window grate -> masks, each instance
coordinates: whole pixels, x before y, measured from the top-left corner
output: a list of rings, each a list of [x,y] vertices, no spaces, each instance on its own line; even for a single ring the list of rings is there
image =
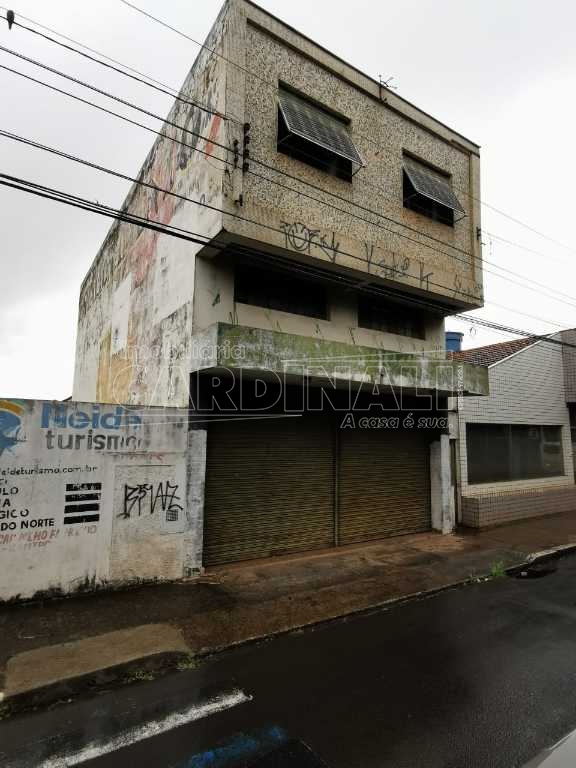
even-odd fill
[[[348,132],[346,124],[314,105],[286,90],[279,90],[279,107],[287,132],[345,160],[349,162],[352,167],[351,171],[353,176],[364,164]]]
[[[465,213],[465,212],[453,191],[450,185],[449,179],[441,174],[427,167],[410,160],[406,159],[404,163],[404,171],[408,177],[415,191],[426,198],[454,211]]]

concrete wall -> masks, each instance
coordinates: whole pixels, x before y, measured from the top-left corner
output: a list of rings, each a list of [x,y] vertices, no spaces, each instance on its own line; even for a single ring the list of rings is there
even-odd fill
[[[535,515],[535,504],[540,499],[542,514],[546,513],[548,504],[542,493],[547,490],[555,492],[564,489],[563,493],[550,496],[550,511],[562,511],[558,506],[558,499],[571,498],[576,509],[576,499],[569,416],[565,395],[562,346],[539,341],[489,368],[490,397],[467,397],[462,399],[463,406],[458,415],[458,431],[460,442],[460,483],[462,498],[462,523],[475,526],[492,525]],[[556,477],[470,485],[468,481],[466,433],[466,423],[557,425],[561,427],[564,464],[564,474]]]
[[[301,258],[320,260],[333,268],[339,266],[370,274],[376,279],[406,290],[415,289],[473,307],[482,304],[481,252],[476,230],[480,226],[479,147],[385,89],[379,94],[378,84],[270,15],[242,0],[236,0],[240,23],[234,25],[236,59],[249,70],[233,87],[244,95],[243,105],[238,97],[236,117],[251,124],[251,171],[242,177],[243,215],[266,226],[256,226],[225,216],[225,230],[293,251]],[[277,124],[278,82],[283,82],[350,120],[349,132],[366,165],[349,183],[277,152]],[[452,175],[452,185],[468,215],[451,228],[402,207],[402,152],[408,152]],[[316,186],[317,190],[257,165],[256,159]],[[347,205],[353,202],[365,207],[366,212]],[[283,188],[266,179],[282,182]]]
[[[201,535],[195,516],[198,505],[189,504],[188,468],[192,458],[202,461],[202,444],[188,455],[188,414],[174,409],[129,410],[122,407],[95,403],[1,400],[0,411],[0,600],[73,592],[142,581],[176,579],[194,573],[200,566]]]
[[[123,205],[132,213],[225,242],[247,239],[255,246],[277,246],[300,260],[316,261],[333,270],[353,270],[373,282],[426,298],[435,297],[463,308],[482,304],[481,252],[475,229],[479,226],[479,147],[391,92],[380,93],[375,82],[245,0],[228,0],[182,88],[181,96],[220,113],[210,114],[188,103],[176,102],[167,118],[179,128],[166,124],[139,174],[143,181],[213,207],[209,209],[164,192],[135,185]],[[76,400],[182,406],[187,404],[192,335],[219,321],[402,352],[444,349],[442,315],[430,317],[425,341],[358,328],[354,294],[336,290],[331,293],[330,320],[320,321],[233,303],[233,265],[216,250],[124,223],[113,225],[81,288],[73,396]],[[367,164],[349,184],[276,152],[277,83],[280,79],[351,118],[350,132]],[[453,185],[468,215],[452,229],[402,207],[402,153],[406,150],[452,173]],[[234,169],[231,150],[235,139],[242,143],[244,122],[250,122],[250,171],[276,176],[253,162],[257,159],[344,198],[343,203],[283,176],[276,179],[296,193],[242,170],[242,158]],[[380,212],[380,217],[347,206],[349,201]],[[303,197],[299,191],[319,197],[319,203]],[[350,210],[368,222],[348,215]],[[321,201],[342,208],[338,212]]]
[[[125,223],[115,223],[81,286],[74,389],[74,399],[125,403],[166,404],[181,406],[187,405],[187,385],[174,361],[186,358],[192,325],[192,302],[194,287],[195,257],[200,245]],[[167,119],[185,130],[165,124],[161,130],[168,138],[161,137],[156,140],[140,173],[140,179],[155,186],[221,209],[226,185],[226,152],[211,142],[227,143],[227,124],[219,114],[212,114],[180,101],[175,103]],[[211,237],[222,229],[222,215],[218,212],[157,190],[134,185],[123,206],[131,212],[161,223]],[[222,12],[182,88],[180,96],[223,114],[225,110],[225,61],[207,48],[226,56],[228,17]]]
[[[426,339],[419,339],[358,327],[358,313],[357,296],[352,292],[328,286],[328,320],[323,320],[234,302],[234,265],[231,261],[222,259],[210,261],[198,257],[194,313],[194,332],[200,332],[217,322],[294,334],[312,339],[356,344],[393,351],[416,353],[424,351],[444,351],[444,318],[431,314],[425,314]]]

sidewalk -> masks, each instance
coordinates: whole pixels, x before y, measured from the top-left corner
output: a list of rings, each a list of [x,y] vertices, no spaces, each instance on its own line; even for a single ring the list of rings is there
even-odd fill
[[[180,632],[192,654],[206,653],[248,640],[266,636],[378,606],[385,603],[464,582],[475,576],[489,575],[491,570],[523,563],[531,554],[554,547],[576,543],[576,512],[532,520],[481,532],[463,531],[447,536],[431,533],[400,537],[375,543],[214,569],[198,580],[137,588],[3,607],[0,611],[0,690],[4,690],[6,665],[11,657],[48,646],[57,646],[120,630],[139,629],[143,625],[158,624],[169,625]]]

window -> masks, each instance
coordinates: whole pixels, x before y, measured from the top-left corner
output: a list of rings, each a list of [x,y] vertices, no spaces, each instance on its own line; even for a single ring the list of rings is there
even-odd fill
[[[327,303],[326,292],[323,286],[319,283],[303,280],[278,270],[271,270],[242,265],[236,265],[234,297],[235,302],[263,307],[268,309],[303,315],[320,319],[327,319]]]
[[[450,176],[433,169],[406,156],[404,160],[403,175],[403,202],[405,207],[422,214],[434,220],[450,226],[454,225],[454,211],[465,213],[452,189]]]
[[[564,466],[560,426],[476,424],[467,424],[468,483],[475,484],[550,477],[564,474]]]
[[[326,110],[281,87],[279,94],[277,149],[281,152],[350,182],[352,177],[363,164],[360,156],[349,135],[347,123]]]
[[[359,296],[358,303],[358,326],[361,327],[419,339],[425,339],[426,324],[424,315],[406,307],[373,297]]]

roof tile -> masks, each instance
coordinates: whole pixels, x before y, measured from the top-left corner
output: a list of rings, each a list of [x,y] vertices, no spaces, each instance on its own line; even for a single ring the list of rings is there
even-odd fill
[[[535,336],[503,342],[458,352],[448,353],[451,359],[477,365],[490,366],[510,356],[516,352],[534,343],[538,340]]]

